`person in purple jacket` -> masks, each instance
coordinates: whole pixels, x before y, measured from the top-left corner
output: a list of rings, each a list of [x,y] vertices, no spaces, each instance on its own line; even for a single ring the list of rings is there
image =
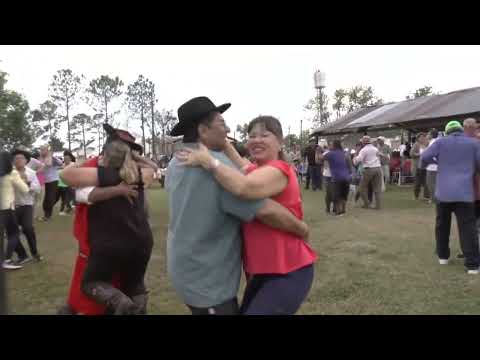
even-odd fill
[[[322,160],[326,160],[328,161],[331,173],[331,181],[333,185],[333,198],[335,205],[336,215],[341,216],[345,214],[346,210],[346,203],[348,198],[350,182],[351,182],[352,166],[350,156],[344,152],[340,140],[334,140],[332,146],[332,150],[323,155],[319,156]]]
[[[436,141],[422,153],[421,158],[423,167],[434,162],[438,164],[435,198],[437,199],[436,210],[436,251],[441,265],[446,265],[450,256],[449,242],[452,212],[454,212],[457,219],[461,248],[465,258],[464,264],[468,274],[478,274],[480,262],[479,242],[476,230],[476,225],[474,203],[474,174],[480,170],[480,145],[478,141],[464,135],[462,125],[457,121],[450,121],[446,126],[445,130],[446,136]]]

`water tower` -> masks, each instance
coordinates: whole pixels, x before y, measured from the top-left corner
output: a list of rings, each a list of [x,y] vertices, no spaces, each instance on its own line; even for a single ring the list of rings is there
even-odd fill
[[[317,116],[320,124],[322,126],[326,124],[326,118],[324,121],[322,118],[323,99],[322,94],[322,89],[325,88],[326,78],[326,77],[325,73],[319,70],[317,70],[314,74],[314,85],[317,90],[318,94],[318,99],[319,105],[318,112]]]

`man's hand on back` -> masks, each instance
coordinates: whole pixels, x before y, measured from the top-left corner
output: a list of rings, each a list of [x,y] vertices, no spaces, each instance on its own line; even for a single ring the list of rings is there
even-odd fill
[[[117,190],[120,196],[124,196],[128,199],[131,204],[133,204],[133,200],[137,198],[138,196],[137,186],[135,185],[129,185],[123,182],[117,185],[116,186]]]

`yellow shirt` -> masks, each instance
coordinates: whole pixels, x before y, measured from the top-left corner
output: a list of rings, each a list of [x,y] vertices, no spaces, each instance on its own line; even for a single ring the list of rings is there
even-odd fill
[[[6,210],[15,208],[15,190],[26,195],[29,191],[29,186],[23,181],[18,172],[14,169],[10,174],[0,177],[0,210]]]

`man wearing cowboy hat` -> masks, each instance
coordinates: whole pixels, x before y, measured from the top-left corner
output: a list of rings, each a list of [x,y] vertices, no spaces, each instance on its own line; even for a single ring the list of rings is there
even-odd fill
[[[363,175],[359,187],[359,192],[363,202],[363,208],[370,208],[368,197],[368,188],[371,183],[375,197],[375,209],[381,209],[381,203],[382,173],[379,155],[379,150],[371,144],[371,138],[368,136],[364,136],[361,140],[364,146],[353,160],[355,165],[361,163],[363,167]]]
[[[436,141],[422,153],[421,160],[423,165],[434,163],[438,164],[435,193],[436,205],[436,250],[440,265],[447,265],[450,255],[449,241],[450,237],[451,217],[452,211],[456,215],[462,252],[465,258],[464,265],[468,274],[479,274],[480,261],[479,242],[476,227],[475,211],[474,176],[480,169],[480,145],[478,141],[465,135],[461,124],[457,121],[450,121],[445,128],[446,136]]]
[[[19,145],[12,153],[15,168],[29,187],[29,191],[26,195],[15,189],[15,216],[18,226],[20,226],[27,240],[32,258],[37,261],[41,261],[42,258],[37,249],[37,239],[33,224],[33,214],[35,199],[35,195],[40,193],[41,188],[36,173],[26,165],[30,162],[31,154],[25,147]],[[20,242],[15,250],[19,257],[18,265],[22,265],[32,260],[28,256],[22,244]]]
[[[169,207],[170,221],[168,230],[167,247],[168,272],[174,288],[194,315],[204,315],[211,314],[226,315],[238,313],[237,295],[239,288],[241,273],[241,255],[242,243],[240,229],[242,222],[247,222],[255,218],[271,226],[282,230],[294,232],[306,231],[304,224],[279,204],[271,200],[249,201],[238,198],[224,190],[216,181],[211,173],[201,168],[183,166],[175,156],[168,166],[166,178],[166,187],[169,197]],[[229,130],[221,114],[231,106],[227,103],[217,107],[207,97],[198,97],[185,102],[178,110],[179,123],[172,129],[171,136],[184,135],[183,142],[185,147],[195,147],[198,142],[204,143],[215,159],[213,167],[221,163],[234,166],[223,152]]]
[[[309,144],[306,148],[304,154],[304,158],[306,157],[308,166],[305,189],[308,190],[311,182],[313,192],[317,190],[317,189],[322,190],[322,186],[323,178],[321,162],[317,161],[317,155],[322,153],[321,148],[317,143],[317,138],[313,137],[309,140]]]

